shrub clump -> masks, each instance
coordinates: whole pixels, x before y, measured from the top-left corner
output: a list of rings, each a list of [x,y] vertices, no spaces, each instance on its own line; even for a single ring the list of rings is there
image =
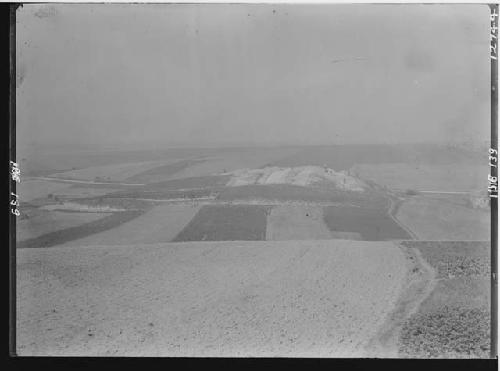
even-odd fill
[[[399,351],[402,355],[413,358],[489,358],[490,344],[490,316],[488,310],[476,308],[472,309],[465,309],[445,306],[437,312],[418,314],[411,317],[404,326],[401,334]]]

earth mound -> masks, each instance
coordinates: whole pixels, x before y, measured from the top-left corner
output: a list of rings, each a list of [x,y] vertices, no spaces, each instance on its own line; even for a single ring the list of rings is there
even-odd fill
[[[327,186],[333,186],[338,189],[348,191],[363,192],[367,185],[359,179],[352,176],[346,171],[337,172],[327,167],[313,166],[302,166],[298,167],[267,167],[256,169],[240,169],[223,174],[232,176],[226,186],[264,185],[275,184],[288,184],[300,186],[322,185]]]

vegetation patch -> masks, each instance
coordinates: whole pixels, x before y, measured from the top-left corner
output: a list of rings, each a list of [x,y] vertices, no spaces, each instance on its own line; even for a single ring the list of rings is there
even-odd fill
[[[416,248],[421,252],[422,257],[436,270],[435,285],[432,291],[419,307],[417,313],[410,317],[403,326],[400,338],[399,349],[401,355],[407,357],[430,358],[484,358],[489,357],[490,339],[490,316],[491,288],[489,276],[489,243],[478,241],[402,241],[402,245],[409,248]]]
[[[404,241],[401,245],[412,248],[418,248],[426,260],[437,272],[438,278],[464,277],[477,276],[489,277],[490,271],[490,243],[485,241]]]
[[[466,309],[459,307],[444,306],[439,310],[429,313],[418,314],[414,316],[404,325],[400,339],[400,353],[404,356],[414,358],[488,358],[490,349],[490,315],[488,309]]]

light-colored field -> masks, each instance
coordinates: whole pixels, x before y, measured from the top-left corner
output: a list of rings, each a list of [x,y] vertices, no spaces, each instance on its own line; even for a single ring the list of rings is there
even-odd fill
[[[413,196],[404,202],[399,209],[396,216],[398,220],[411,230],[416,235],[418,239],[425,240],[490,240],[490,220],[491,216],[489,210],[473,209],[457,203],[449,201],[443,198],[428,196]]]
[[[324,224],[322,208],[316,206],[310,205],[297,206],[299,205],[284,205],[275,207],[271,211],[267,219],[266,240],[315,240],[328,239],[332,238],[331,234],[327,226]]]
[[[68,228],[75,227],[82,224],[94,221],[109,215],[108,213],[90,213],[50,211],[43,212],[41,211],[28,219],[20,220],[17,221],[16,230],[16,240],[21,241],[37,237],[47,233]]]
[[[115,228],[91,235],[84,238],[71,241],[62,246],[109,245],[145,244],[150,243],[169,242],[182,230],[198,211],[200,207],[186,204],[181,205],[169,204],[164,204],[155,207],[146,213],[138,217]]]
[[[124,163],[100,166],[94,166],[82,169],[52,174],[53,177],[56,177],[68,179],[89,180],[95,180],[98,176],[101,180],[116,181],[122,181],[139,173],[177,161],[178,160],[152,161],[140,162]]]
[[[420,190],[443,191],[467,191],[484,188],[484,179],[489,172],[487,165],[483,166],[478,166],[463,164],[441,165],[414,165],[406,163],[394,163],[390,164],[356,164],[351,170],[362,178],[371,180],[378,184],[386,186],[391,189],[400,189],[404,190],[409,189]]]
[[[27,249],[17,252],[17,349],[19,355],[39,355],[196,356],[364,357],[367,353],[365,346],[384,322],[395,305],[401,292],[408,268],[405,254],[391,242],[337,241],[296,241],[191,242],[141,246],[63,248]]]
[[[29,202],[35,199],[45,197],[52,193],[56,193],[72,186],[71,184],[67,184],[42,180],[22,180],[21,178],[21,182],[16,186],[16,192],[19,196],[19,200],[22,202]]]

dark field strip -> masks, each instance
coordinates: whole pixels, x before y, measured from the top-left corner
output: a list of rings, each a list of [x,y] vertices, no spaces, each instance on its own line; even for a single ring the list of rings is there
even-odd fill
[[[267,215],[271,207],[259,205],[204,205],[190,222],[176,237],[173,242],[192,241],[226,241],[249,240],[265,240],[266,235]]]
[[[222,187],[226,185],[229,180],[230,176],[206,176],[202,177],[193,177],[180,179],[176,179],[162,182],[153,183],[140,187],[130,188],[105,195],[108,198],[141,198],[158,199],[181,198],[196,198],[209,196],[212,193],[219,191]]]
[[[166,199],[178,199],[180,198],[190,200],[188,199],[193,199],[210,196],[216,190],[207,188],[205,189],[179,190],[146,190],[138,191],[122,192],[111,194],[106,196],[107,199],[118,199],[122,198],[141,199],[141,198],[148,199],[155,199],[159,200]]]
[[[339,206],[328,206],[324,208],[324,220],[326,224],[331,231],[348,232],[357,232],[367,241],[395,240],[396,239],[411,239],[407,232],[403,229],[386,213],[385,209],[375,209],[359,207]]]
[[[247,200],[297,201],[310,202],[324,202],[349,203],[365,207],[378,209],[386,207],[387,201],[382,195],[376,192],[369,191],[363,192],[351,192],[315,187],[307,187],[284,184],[276,185],[249,185],[234,187],[227,187],[221,190],[218,199],[222,201]]]
[[[100,232],[116,227],[137,217],[145,212],[147,210],[129,210],[122,212],[117,212],[98,220],[74,227],[45,234],[41,236],[23,241],[17,243],[17,248],[44,248],[53,246],[88,236]]]
[[[109,194],[107,195],[73,199],[68,197],[67,201],[86,206],[97,207],[107,206],[115,208],[130,210],[141,209],[147,209],[151,206],[149,202],[137,199],[134,199],[134,197],[126,198],[128,197],[115,197]]]

